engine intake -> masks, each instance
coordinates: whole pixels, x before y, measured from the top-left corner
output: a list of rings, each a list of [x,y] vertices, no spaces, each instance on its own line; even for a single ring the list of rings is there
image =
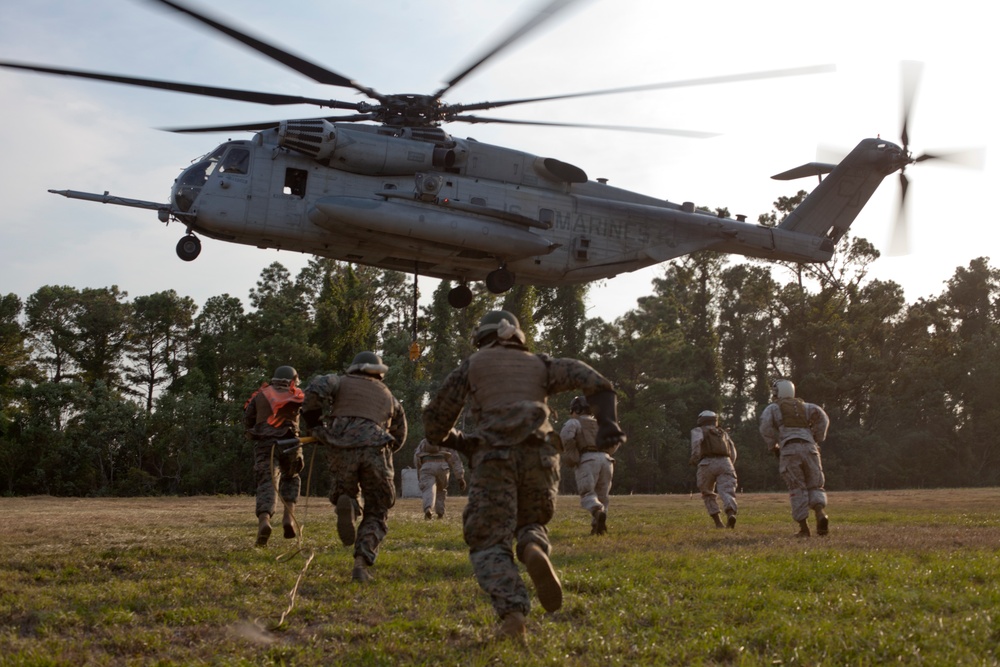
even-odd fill
[[[279,145],[309,156],[333,168],[366,175],[408,175],[434,168],[451,168],[456,159],[454,150],[431,143],[337,126],[324,119],[282,121],[278,127]]]

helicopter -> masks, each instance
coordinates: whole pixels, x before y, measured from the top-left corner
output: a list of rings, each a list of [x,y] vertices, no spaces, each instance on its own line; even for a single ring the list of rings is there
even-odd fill
[[[445,94],[483,65],[575,1],[551,0],[431,94],[384,94],[172,0],[150,0],[211,28],[320,83],[352,90],[372,101],[344,101],[248,91],[4,61],[1,67],[271,105],[307,104],[351,113],[326,117],[174,129],[186,133],[253,131],[251,139],[226,141],[184,169],[174,182],[167,203],[71,190],[49,190],[68,198],[153,210],[164,223],[177,222],[186,228],[176,247],[179,258],[190,262],[201,254],[201,237],[260,247],[287,250],[455,281],[448,302],[459,308],[471,303],[470,281],[482,281],[492,293],[502,294],[518,283],[555,287],[607,278],[703,250],[798,262],[825,262],[885,176],[900,171],[905,193],[905,167],[934,155],[911,156],[905,129],[902,146],[880,139],[865,139],[839,163],[811,163],[775,176],[782,179],[825,175],[816,189],[779,226],[769,227],[698,210],[692,202],[675,203],[611,186],[603,179],[591,180],[581,168],[557,159],[453,136],[441,127],[451,123],[494,123],[643,130],[634,128],[492,118],[469,113],[514,105],[683,86],[820,73],[832,68],[820,66],[528,98],[466,104],[445,103]],[[692,132],[649,130],[661,133],[700,136]]]

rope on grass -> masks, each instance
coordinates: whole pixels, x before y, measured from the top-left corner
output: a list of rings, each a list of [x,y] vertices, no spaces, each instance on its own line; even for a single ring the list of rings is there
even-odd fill
[[[295,515],[295,510],[293,506],[289,512],[296,535],[295,547],[290,551],[278,555],[275,560],[279,563],[287,562],[301,553],[306,560],[296,579],[295,584],[289,592],[289,604],[276,624],[268,629],[272,632],[283,627],[287,618],[294,608],[299,588],[309,567],[315,556],[315,549],[309,549],[307,557],[304,553],[303,539],[304,523],[299,523]],[[308,512],[308,502],[317,447],[314,446],[310,457],[306,482],[304,509],[304,519]],[[284,510],[288,510],[288,505],[278,490],[274,472],[274,456],[276,444],[272,444],[271,455],[272,485],[274,485],[276,494],[281,500]]]

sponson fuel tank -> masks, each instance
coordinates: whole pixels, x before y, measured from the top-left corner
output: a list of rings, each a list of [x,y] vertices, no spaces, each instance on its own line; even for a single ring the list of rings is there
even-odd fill
[[[524,228],[484,219],[437,210],[409,203],[340,196],[319,198],[309,212],[309,220],[321,228],[334,232],[340,231],[346,225],[370,231],[424,240],[450,246],[476,250],[511,260],[517,258],[549,254],[559,246],[543,236]]]

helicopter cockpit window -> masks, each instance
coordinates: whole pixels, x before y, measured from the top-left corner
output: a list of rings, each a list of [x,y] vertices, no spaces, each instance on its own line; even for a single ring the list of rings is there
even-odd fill
[[[182,212],[188,212],[191,208],[201,189],[216,168],[218,156],[222,154],[218,150],[208,158],[200,161],[184,170],[175,182],[172,191],[172,196],[175,204]]]
[[[229,151],[220,166],[220,172],[227,174],[247,174],[249,170],[250,155],[248,150],[240,148],[234,148]]]
[[[286,172],[283,190],[284,194],[293,196],[304,197],[306,190],[308,171],[294,168],[287,168]]]

